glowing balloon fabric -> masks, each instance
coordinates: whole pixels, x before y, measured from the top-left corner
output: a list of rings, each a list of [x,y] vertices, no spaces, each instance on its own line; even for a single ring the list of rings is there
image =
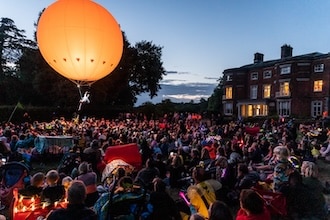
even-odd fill
[[[52,68],[65,77],[77,83],[78,85],[91,83],[100,79],[111,73],[116,67],[121,59],[123,48],[123,37],[119,25],[111,14],[104,8],[98,4],[90,0],[58,0],[47,8],[42,14],[38,23],[37,32],[37,41],[42,55]]]

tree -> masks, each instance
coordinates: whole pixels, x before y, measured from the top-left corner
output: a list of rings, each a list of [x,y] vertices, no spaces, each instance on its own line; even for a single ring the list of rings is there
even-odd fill
[[[150,42],[144,41],[138,42],[135,46],[131,46],[124,33],[124,47],[122,59],[116,69],[109,75],[103,79],[95,83],[92,88],[92,94],[97,96],[97,102],[101,104],[102,103],[133,106],[136,101],[139,94],[148,92],[151,98],[157,95],[160,88],[160,82],[165,74],[165,71],[161,63],[162,48],[153,44]]]
[[[223,112],[222,101],[222,97],[224,93],[224,78],[222,77],[220,77],[218,81],[220,82],[214,90],[211,96],[209,97],[208,102],[208,106],[207,108],[209,112],[216,113],[221,113]]]
[[[22,55],[24,48],[29,47],[34,47],[37,45],[32,41],[27,39],[25,35],[25,31],[17,28],[13,20],[6,18],[0,18],[0,50],[1,60],[0,77],[7,75],[15,75],[16,69],[16,63]]]
[[[0,104],[11,104],[15,103],[19,99],[22,92],[22,86],[19,80],[18,70],[18,66],[17,62],[23,54],[24,48],[30,48],[35,47],[36,44],[26,38],[25,34],[24,36],[25,31],[17,28],[13,20],[6,18],[1,18],[0,21],[0,85],[1,89],[0,94]]]

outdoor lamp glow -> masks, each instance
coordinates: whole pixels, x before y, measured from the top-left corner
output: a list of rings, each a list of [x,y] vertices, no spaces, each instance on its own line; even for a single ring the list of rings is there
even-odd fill
[[[39,19],[37,29],[37,42],[42,55],[52,68],[65,77],[73,81],[78,85],[86,84],[90,84],[104,77],[112,72],[118,64],[121,58],[123,50],[123,36],[119,25],[111,14],[105,8],[91,0],[58,0],[47,7]]]

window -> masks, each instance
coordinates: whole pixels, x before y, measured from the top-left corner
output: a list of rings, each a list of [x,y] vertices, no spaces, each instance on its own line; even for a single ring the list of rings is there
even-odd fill
[[[250,99],[257,99],[258,86],[256,85],[252,85],[250,88]]]
[[[251,80],[258,80],[258,72],[254,72],[252,73],[251,74]]]
[[[322,101],[312,101],[311,106],[311,116],[314,117],[321,116],[322,114]]]
[[[267,84],[263,86],[263,98],[270,98],[271,94],[271,85],[269,84]]]
[[[226,87],[225,96],[226,99],[232,99],[232,87]]]
[[[273,77],[272,76],[272,71],[271,70],[267,70],[263,72],[263,78],[266,79]]]
[[[316,92],[322,92],[323,80],[315,80],[314,83],[313,91]]]
[[[268,106],[264,104],[244,104],[240,106],[240,112],[242,117],[246,117],[261,116],[267,116],[268,114]]]
[[[226,74],[226,81],[229,82],[227,81],[232,81],[232,74],[228,74],[227,76]]]
[[[316,64],[314,67],[314,72],[323,72],[324,70],[324,64]]]
[[[285,65],[287,66],[283,66],[282,65],[280,74],[290,74],[291,72],[291,66],[289,65],[290,66]]]
[[[280,96],[290,96],[290,93],[289,82],[281,82],[280,85]]]
[[[291,101],[289,100],[285,101],[278,101],[277,106],[278,115],[281,116],[289,116],[291,112]]]
[[[233,104],[231,103],[224,103],[224,114],[228,115],[232,115],[233,113]]]

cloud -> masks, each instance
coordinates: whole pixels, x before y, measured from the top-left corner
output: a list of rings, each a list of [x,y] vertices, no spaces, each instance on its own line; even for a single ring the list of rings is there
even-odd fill
[[[163,80],[162,79],[161,84],[167,84],[171,85],[176,84],[181,84],[182,82],[186,82],[186,80],[180,79],[165,79],[167,80]]]
[[[184,102],[189,102],[192,100],[198,103],[202,98],[207,99],[212,95],[213,91],[217,85],[212,83],[190,83],[172,84],[168,84],[160,83],[161,88],[157,96],[152,99],[147,94],[143,94],[137,97],[138,99],[136,106],[138,106],[146,102],[159,103],[166,99],[170,99],[173,102],[179,103]]]
[[[213,80],[218,80],[220,78],[212,77],[204,77],[204,79]]]
[[[192,99],[195,102],[199,102],[202,98],[207,99],[209,98],[209,95],[200,95],[182,94],[177,94],[175,95],[163,95],[163,99],[169,99],[173,102],[190,102]]]
[[[168,75],[173,74],[183,75],[186,74],[192,74],[190,72],[186,71],[168,71],[164,72]]]
[[[165,72],[167,75],[172,74],[177,74],[177,71],[167,71]]]

